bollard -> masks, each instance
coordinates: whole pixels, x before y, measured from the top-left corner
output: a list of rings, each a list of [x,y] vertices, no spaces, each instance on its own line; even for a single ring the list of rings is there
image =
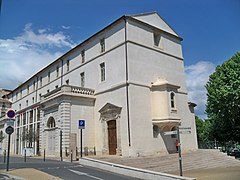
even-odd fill
[[[6,150],[4,150],[4,163],[6,163]]]
[[[73,157],[72,150],[71,151],[71,163],[73,161]]]
[[[45,148],[44,151],[44,157],[43,161],[45,162]]]
[[[78,154],[78,148],[76,146],[76,161],[80,160],[79,159]]]
[[[26,162],[26,149],[24,149],[24,162]]]

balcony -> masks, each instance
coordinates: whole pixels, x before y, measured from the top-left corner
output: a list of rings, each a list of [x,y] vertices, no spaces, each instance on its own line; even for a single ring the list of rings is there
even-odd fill
[[[95,90],[88,88],[73,86],[68,85],[64,85],[60,87],[51,91],[44,95],[43,94],[43,98],[42,102],[44,102],[57,97],[62,96],[70,96],[86,98],[91,98],[95,99],[94,94]]]
[[[181,119],[177,117],[162,117],[164,118],[153,119],[152,121],[153,125],[157,126],[162,132],[169,131],[170,131],[174,128],[180,125],[178,124],[181,124]]]

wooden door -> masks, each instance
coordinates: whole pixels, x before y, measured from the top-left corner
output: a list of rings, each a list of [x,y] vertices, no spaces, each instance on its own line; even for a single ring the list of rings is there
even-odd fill
[[[117,142],[116,124],[116,121],[114,120],[109,121],[107,122],[108,126],[108,139],[109,151],[109,155],[114,155],[116,154]]]

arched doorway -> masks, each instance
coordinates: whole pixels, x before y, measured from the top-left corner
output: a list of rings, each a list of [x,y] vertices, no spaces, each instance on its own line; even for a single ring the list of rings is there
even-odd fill
[[[117,139],[116,124],[116,120],[112,120],[107,122],[108,128],[108,141],[109,151],[109,155],[116,155],[117,143]]]
[[[50,155],[55,155],[55,142],[56,137],[55,133],[56,135],[55,131],[56,127],[55,119],[52,117],[50,117],[47,122],[48,134],[48,145],[47,154]]]

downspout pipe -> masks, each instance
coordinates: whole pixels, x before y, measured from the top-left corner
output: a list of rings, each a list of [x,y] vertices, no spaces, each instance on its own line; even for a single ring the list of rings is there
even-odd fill
[[[126,102],[127,116],[128,132],[128,144],[130,148],[131,146],[131,135],[130,120],[129,104],[129,86],[128,79],[129,81],[128,66],[128,55],[127,40],[127,24],[126,17],[124,17],[125,27],[125,62],[126,68],[125,66],[126,70]]]

